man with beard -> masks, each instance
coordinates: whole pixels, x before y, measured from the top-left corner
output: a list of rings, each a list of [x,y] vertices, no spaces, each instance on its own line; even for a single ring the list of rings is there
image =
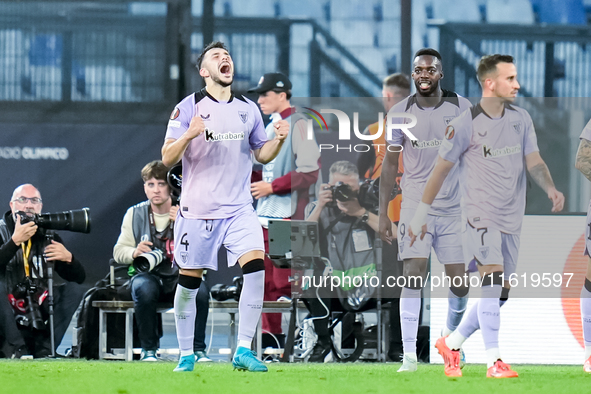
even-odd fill
[[[174,302],[176,329],[181,353],[176,372],[192,371],[194,367],[193,340],[196,308],[195,301],[204,269],[218,270],[217,253],[222,243],[227,250],[229,267],[239,263],[243,273],[243,286],[239,303],[240,321],[238,331],[238,346],[233,358],[233,365],[236,369],[257,372],[266,372],[267,368],[250,349],[262,309],[264,286],[264,249],[262,229],[252,205],[250,190],[250,180],[252,165],[251,154],[261,163],[266,164],[277,156],[289,131],[289,125],[284,119],[275,123],[275,138],[268,140],[260,113],[255,103],[242,96],[235,96],[231,90],[234,73],[234,63],[224,44],[220,42],[212,42],[204,48],[197,61],[197,67],[206,84],[204,89],[187,97],[176,106],[171,115],[162,151],[162,162],[169,167],[182,160],[183,167],[181,200],[174,231],[174,259],[180,269]]]
[[[403,364],[397,372],[413,372],[417,370],[416,344],[421,304],[421,290],[427,271],[428,260],[432,246],[440,262],[445,265],[446,275],[452,278],[449,294],[449,308],[445,336],[453,331],[460,322],[466,307],[468,290],[467,283],[452,280],[464,276],[465,268],[462,245],[459,179],[459,167],[455,166],[427,216],[432,229],[428,237],[412,245],[408,230],[409,223],[417,208],[428,177],[435,165],[439,147],[444,138],[445,128],[449,122],[471,106],[470,102],[453,92],[441,89],[439,81],[443,78],[441,56],[435,49],[426,48],[418,51],[415,56],[412,76],[417,92],[394,106],[388,114],[407,112],[417,117],[417,125],[410,130],[419,140],[411,140],[400,130],[394,130],[388,143],[403,146],[403,158],[404,172],[401,183],[402,193],[402,202],[398,232],[399,255],[403,259],[405,282],[400,298],[400,314],[404,355]],[[380,232],[383,240],[391,244],[392,240],[391,222],[387,214],[387,207],[398,170],[399,153],[386,150],[380,182]],[[406,119],[400,119],[397,124],[404,124]]]
[[[437,224],[429,221],[428,214],[432,204],[445,188],[459,162],[462,169],[463,208],[467,221],[464,246],[469,259],[475,259],[481,276],[481,297],[468,313],[454,332],[438,339],[435,345],[445,362],[445,375],[450,376],[462,376],[459,364],[459,350],[465,340],[480,328],[487,355],[487,378],[513,378],[519,375],[502,361],[499,350],[500,306],[507,299],[510,288],[508,278],[516,272],[521,229],[526,203],[526,169],[534,180],[547,194],[553,205],[552,212],[562,211],[565,197],[555,187],[548,168],[539,153],[533,121],[527,111],[512,104],[520,87],[517,78],[517,70],[511,56],[497,54],[483,57],[478,66],[477,75],[483,91],[480,102],[448,124],[436,164],[422,194],[421,200],[408,229],[413,243],[419,235],[421,240],[436,229]]]

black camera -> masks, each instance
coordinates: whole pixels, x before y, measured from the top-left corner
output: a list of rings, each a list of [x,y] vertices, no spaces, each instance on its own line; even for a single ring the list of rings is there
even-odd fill
[[[338,201],[344,202],[351,201],[357,198],[357,192],[353,190],[351,186],[345,183],[341,182],[337,182],[334,186],[328,186],[323,190],[331,190],[333,203],[334,205]]]
[[[40,297],[38,295],[38,289],[30,279],[25,282],[23,282],[16,285],[12,294],[15,299],[15,302],[24,301],[24,305],[19,305],[18,312],[15,316],[17,326],[22,329],[30,329],[38,331],[42,331],[46,330],[46,324],[39,304],[33,300],[41,299],[45,299],[44,294]],[[24,313],[22,313],[22,308],[24,308]]]
[[[362,183],[359,190],[358,197],[359,204],[364,208],[368,209],[369,211],[373,211],[379,207],[379,178],[372,180],[367,180]]]
[[[64,230],[83,233],[89,233],[91,226],[90,212],[89,208],[81,208],[83,209],[66,211],[58,213],[53,213],[31,214],[21,211],[15,213],[21,217],[21,225],[32,221],[41,228],[53,230]]]
[[[233,285],[217,284],[211,287],[210,291],[212,298],[218,301],[224,301],[232,298],[237,301],[239,300],[243,284],[243,279],[240,275],[233,278]]]

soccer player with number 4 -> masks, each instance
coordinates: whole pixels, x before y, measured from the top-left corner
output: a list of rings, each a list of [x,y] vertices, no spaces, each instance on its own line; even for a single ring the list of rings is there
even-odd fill
[[[182,160],[183,184],[175,228],[174,258],[180,269],[174,302],[175,321],[180,350],[180,361],[175,371],[185,372],[194,370],[193,338],[196,309],[195,298],[202,280],[203,269],[218,269],[217,255],[222,243],[227,250],[229,266],[239,263],[243,273],[243,286],[239,303],[238,346],[233,358],[233,365],[236,369],[257,372],[266,372],[267,368],[251,350],[251,343],[262,312],[264,285],[264,249],[262,228],[252,205],[250,182],[253,154],[258,162],[266,164],[277,156],[289,132],[289,125],[284,119],[275,123],[275,138],[268,140],[258,106],[242,96],[235,96],[231,90],[234,73],[234,63],[223,42],[213,42],[204,48],[199,57],[197,67],[206,84],[204,89],[188,96],[176,106],[170,118],[162,151],[162,161],[169,167]]]
[[[479,63],[477,73],[483,92],[481,101],[452,121],[447,128],[436,164],[424,190],[421,202],[411,222],[409,231],[414,242],[418,235],[422,239],[427,232],[427,216],[430,207],[448,174],[456,162],[460,162],[464,209],[467,220],[465,247],[471,259],[475,259],[481,276],[481,297],[464,318],[456,330],[446,337],[438,338],[436,348],[444,358],[446,376],[462,376],[459,364],[459,350],[465,340],[480,327],[487,355],[487,377],[498,378],[518,377],[517,373],[502,361],[499,349],[500,305],[508,298],[509,286],[507,279],[516,269],[521,228],[525,209],[526,169],[552,202],[552,212],[562,211],[565,197],[555,187],[547,166],[539,154],[536,135],[531,117],[524,109],[517,107],[513,103],[520,87],[517,81],[517,70],[510,55],[498,55],[484,56]]]

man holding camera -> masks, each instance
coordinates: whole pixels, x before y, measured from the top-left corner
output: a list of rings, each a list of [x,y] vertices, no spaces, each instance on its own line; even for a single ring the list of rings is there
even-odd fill
[[[375,275],[375,258],[373,244],[378,226],[378,216],[361,205],[358,195],[360,189],[358,169],[354,164],[347,161],[337,161],[329,168],[329,183],[322,185],[318,200],[309,204],[306,210],[308,214],[306,220],[319,222],[319,237],[322,256],[328,257],[334,270],[333,275],[345,277],[353,276],[361,266],[368,269],[364,272],[369,276]],[[330,335],[328,329],[328,317],[331,306],[326,304],[323,296],[318,293],[304,300],[314,318],[314,324],[318,340],[308,361],[313,362],[323,362],[330,351]],[[344,305],[334,304],[338,308],[342,307],[347,310],[358,310],[359,305]],[[339,298],[343,298],[344,293],[340,292]],[[369,295],[361,298],[367,299],[373,296]],[[327,289],[318,289],[324,293]]]
[[[149,163],[142,169],[141,174],[144,185],[144,190],[148,200],[129,208],[124,217],[119,238],[114,248],[114,258],[117,263],[130,265],[129,272],[131,277],[130,286],[142,350],[140,361],[157,361],[156,353],[159,343],[158,317],[156,307],[158,302],[172,302],[178,279],[178,268],[173,262],[173,227],[179,205],[173,205],[170,187],[167,182],[168,168],[160,161],[156,160]],[[195,361],[202,362],[210,361],[205,352],[205,330],[208,312],[209,290],[203,281],[196,301],[199,312],[196,317],[194,344]]]
[[[57,349],[84,294],[84,290],[81,285],[85,279],[85,272],[83,266],[63,244],[59,235],[38,226],[33,218],[42,211],[42,199],[39,191],[32,184],[24,184],[14,190],[10,203],[11,210],[6,213],[0,223],[0,236],[2,244],[0,250],[0,336],[4,337],[4,356],[18,358],[24,355],[32,355],[37,358],[52,355],[48,309],[49,298],[47,262],[53,262],[55,271],[68,283],[55,287],[53,294],[54,300],[54,342]]]

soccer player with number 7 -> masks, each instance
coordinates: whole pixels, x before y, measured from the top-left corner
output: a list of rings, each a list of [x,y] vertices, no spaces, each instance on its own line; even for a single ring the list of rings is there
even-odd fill
[[[439,338],[435,345],[445,362],[445,374],[449,376],[463,376],[459,366],[459,350],[465,340],[480,327],[487,355],[487,377],[498,378],[518,377],[517,373],[502,361],[499,349],[500,305],[508,298],[509,287],[508,278],[516,271],[520,234],[525,209],[526,169],[552,202],[552,212],[562,211],[565,197],[555,187],[548,168],[539,153],[533,122],[527,111],[512,104],[520,87],[517,81],[517,70],[510,55],[498,55],[484,56],[480,61],[477,72],[483,92],[480,102],[454,119],[446,129],[445,138],[439,150],[439,156],[425,188],[420,205],[410,223],[410,231],[413,242],[418,235],[422,239],[428,230],[426,226],[427,212],[451,168],[459,161],[463,172],[461,178],[464,203],[464,212],[467,219],[465,246],[470,259],[475,259],[482,278],[481,297],[464,318],[456,330],[446,337]]]

